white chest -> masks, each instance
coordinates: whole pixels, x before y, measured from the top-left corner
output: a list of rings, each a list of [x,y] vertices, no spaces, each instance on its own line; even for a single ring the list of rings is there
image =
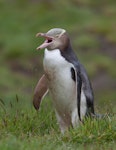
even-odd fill
[[[65,58],[61,56],[60,51],[58,49],[51,51],[47,51],[49,50],[45,49],[44,60],[43,65],[44,63],[44,68],[46,75],[48,79],[49,87],[53,101],[54,104],[57,111],[58,110],[59,112],[59,109],[63,111],[65,111],[65,109],[71,111],[72,108],[76,106],[77,108],[76,101],[76,84],[71,77],[71,67],[73,67],[73,65],[65,60]]]

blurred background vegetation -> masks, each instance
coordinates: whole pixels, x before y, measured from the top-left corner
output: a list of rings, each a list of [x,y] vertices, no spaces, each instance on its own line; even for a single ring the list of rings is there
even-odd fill
[[[42,40],[35,38],[36,32],[45,32],[52,28],[58,27],[66,29],[70,35],[73,47],[78,57],[81,62],[85,67],[91,80],[94,92],[95,98],[95,104],[96,110],[104,113],[107,111],[114,112],[116,109],[116,66],[116,0],[95,0],[97,1],[89,0],[33,0],[0,0],[0,99],[4,104],[9,106],[9,104],[15,105],[14,101],[19,100],[21,104],[21,108],[32,107],[32,101],[33,91],[36,84],[38,80],[43,73],[42,61],[43,57],[43,51],[36,51],[37,46],[42,43]]]

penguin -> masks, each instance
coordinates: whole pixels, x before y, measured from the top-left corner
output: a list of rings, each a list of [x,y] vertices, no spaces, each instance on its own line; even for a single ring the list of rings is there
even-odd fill
[[[36,110],[39,110],[41,102],[44,97],[47,93],[49,91],[50,93],[57,120],[61,131],[63,133],[71,127],[76,128],[74,127],[78,127],[85,117],[89,115],[94,115],[94,97],[92,87],[86,71],[85,69],[78,59],[72,48],[71,42],[68,34],[66,30],[64,29],[58,28],[54,28],[45,33],[37,33],[36,36],[38,37],[42,37],[45,39],[44,43],[37,47],[37,50],[45,49],[44,52],[44,56],[43,63],[44,73],[43,75],[38,82],[36,87],[34,91],[33,102],[33,104]]]

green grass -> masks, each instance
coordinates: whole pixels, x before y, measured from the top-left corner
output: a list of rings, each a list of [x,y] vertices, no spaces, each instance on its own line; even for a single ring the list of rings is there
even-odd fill
[[[113,0],[107,1],[101,0],[102,1],[82,0],[69,0],[49,1],[45,0],[41,1],[31,0],[29,1],[25,0],[1,0],[0,3],[0,74],[0,149],[6,150],[21,149],[19,150],[26,149],[26,150],[33,149],[56,149],[63,150],[67,149],[92,150],[104,149],[108,150],[112,150],[116,149],[116,122],[115,118],[116,106],[115,78],[116,74],[115,65],[115,58],[114,51],[116,47],[116,26],[115,28],[116,20],[115,18],[116,14],[116,2]],[[33,108],[32,103],[33,91],[36,84],[43,72],[42,63],[43,55],[43,51],[38,52],[34,49],[44,40],[35,38],[36,32],[45,32],[54,27],[59,27],[64,28],[69,32],[74,50],[77,54],[79,59],[85,67],[88,73],[90,78],[93,83],[97,82],[96,78],[106,75],[107,79],[109,81],[107,86],[102,86],[94,87],[95,103],[95,109],[97,113],[107,114],[106,118],[102,120],[86,120],[85,124],[76,129],[72,129],[64,135],[61,135],[59,129],[49,96],[43,101],[41,109],[38,113]],[[103,50],[104,45],[105,49]]]
[[[83,124],[79,127],[75,129],[70,129],[70,131],[67,131],[63,136],[60,132],[50,100],[51,99],[47,98],[43,101],[41,108],[39,112],[36,112],[32,107],[27,104],[28,105],[27,109],[24,105],[21,104],[20,100],[16,95],[16,99],[8,104],[7,105],[0,101],[0,108],[1,106],[0,113],[0,149],[6,150],[13,149],[34,149],[59,149],[92,149],[90,150],[99,149],[112,149],[112,150],[116,148],[116,121],[115,114],[111,113],[112,114],[106,114],[106,116],[102,119],[91,119],[89,118],[85,120]]]

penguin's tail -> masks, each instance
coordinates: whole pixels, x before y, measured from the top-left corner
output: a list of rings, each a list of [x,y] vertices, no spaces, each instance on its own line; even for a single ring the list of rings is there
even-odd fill
[[[99,114],[95,113],[90,115],[92,116],[90,117],[97,119],[105,119],[113,116],[111,115],[113,114]]]
[[[91,114],[91,117],[97,119],[102,119],[106,116],[102,114],[93,113],[95,114]]]
[[[112,114],[107,113],[105,114],[98,114],[94,112],[90,111],[88,111],[85,116],[85,118],[89,118],[88,117],[92,119],[105,119],[113,116],[112,115]]]

